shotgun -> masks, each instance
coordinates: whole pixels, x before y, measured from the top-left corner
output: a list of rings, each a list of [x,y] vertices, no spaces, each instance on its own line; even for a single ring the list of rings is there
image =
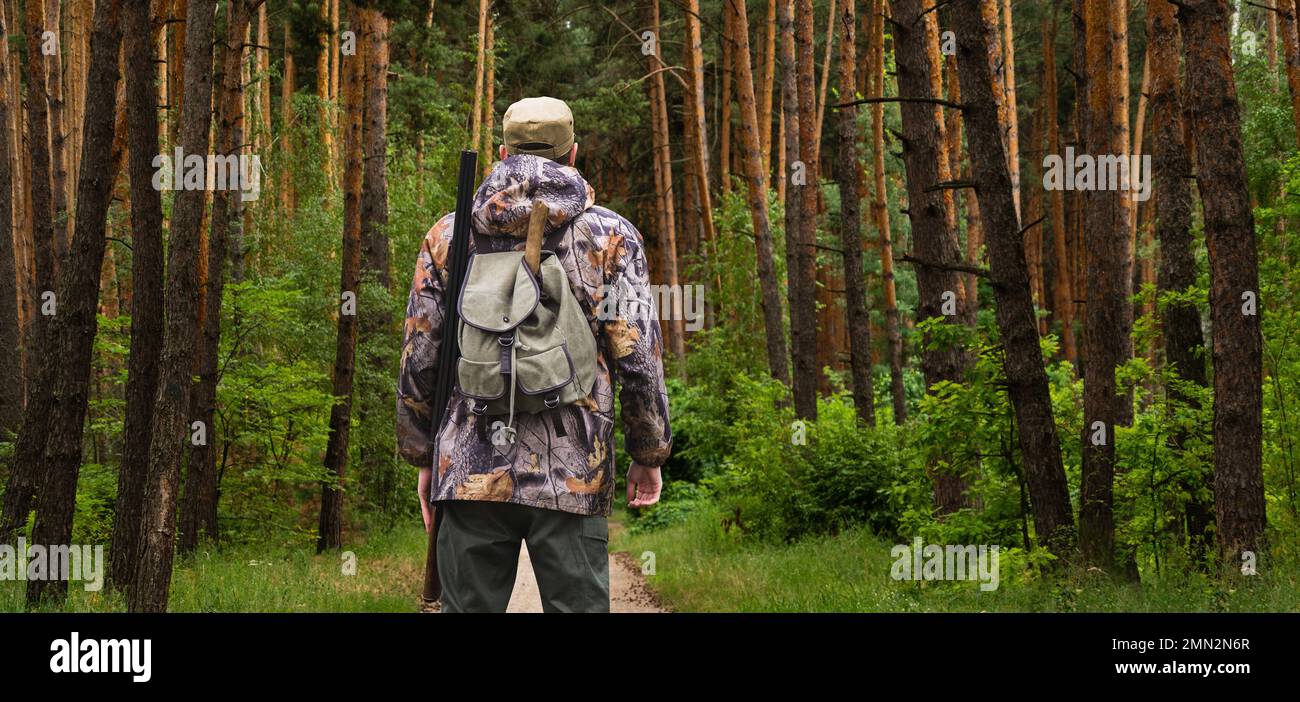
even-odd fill
[[[433,439],[436,443],[446,416],[454,385],[456,364],[460,354],[457,331],[459,324],[458,298],[464,279],[468,256],[468,241],[471,235],[470,224],[477,156],[474,150],[462,150],[460,158],[452,239],[447,257],[448,282],[444,294],[444,311],[442,323],[442,339],[439,353],[436,383],[432,407],[436,410]],[[442,586],[438,573],[437,534],[442,511],[433,506],[433,517],[428,540],[422,599],[426,606],[441,600]],[[438,461],[435,457],[433,468],[436,472]]]

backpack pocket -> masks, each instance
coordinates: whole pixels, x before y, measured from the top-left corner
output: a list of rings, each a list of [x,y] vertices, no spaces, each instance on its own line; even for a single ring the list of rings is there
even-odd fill
[[[458,361],[457,377],[461,392],[467,397],[483,400],[494,400],[503,397],[507,389],[506,385],[505,376],[501,374],[501,364],[497,361],[475,361],[462,357]]]
[[[535,396],[542,395],[559,397],[562,389],[573,381],[575,375],[572,360],[568,353],[566,345],[563,344],[534,355],[517,357],[516,364],[517,381],[520,391],[525,394]]]

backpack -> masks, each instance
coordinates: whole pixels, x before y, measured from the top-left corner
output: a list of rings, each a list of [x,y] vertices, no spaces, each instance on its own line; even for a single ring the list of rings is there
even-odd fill
[[[554,251],[567,226],[547,238],[542,251],[542,231],[546,205],[535,202],[525,251],[472,254],[457,304],[459,310],[457,384],[460,391],[467,399],[470,412],[481,417],[506,416],[505,438],[513,444],[515,440],[514,416],[518,412],[533,414],[565,406],[590,395],[596,376],[597,343],[586,316],[571,289],[565,270]],[[484,251],[483,237],[476,234],[476,251]],[[530,252],[538,264],[537,274],[529,265]]]

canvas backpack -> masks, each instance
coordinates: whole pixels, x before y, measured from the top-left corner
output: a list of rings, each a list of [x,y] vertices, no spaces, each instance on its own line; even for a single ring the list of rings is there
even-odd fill
[[[553,251],[567,230],[565,226],[542,241],[541,231],[546,209],[543,205],[530,224],[528,247],[540,250],[537,275],[526,262],[527,250],[472,254],[457,304],[460,318],[458,340],[461,355],[456,369],[459,390],[467,399],[470,412],[481,417],[506,416],[505,439],[513,444],[515,435],[514,420],[516,412],[536,413],[570,404],[591,394],[596,374],[597,343],[586,316],[572,291],[564,267]],[[483,236],[476,234],[476,251],[486,251]]]

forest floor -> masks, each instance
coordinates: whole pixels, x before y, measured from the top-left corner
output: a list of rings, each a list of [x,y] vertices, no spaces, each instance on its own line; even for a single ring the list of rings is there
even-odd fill
[[[1248,578],[1219,579],[1164,566],[1161,573],[1143,573],[1142,584],[1120,582],[1095,572],[1067,572],[1050,577],[1035,577],[1016,553],[1003,553],[997,590],[983,592],[976,581],[940,582],[899,581],[891,578],[893,543],[860,528],[791,543],[769,543],[723,531],[715,514],[704,511],[688,515],[684,522],[637,534],[624,527],[626,513],[619,509],[610,522],[611,609],[615,612],[1085,612],[1300,612],[1300,569],[1291,555],[1280,554],[1277,563]],[[416,612],[426,543],[419,524],[355,536],[355,543],[345,552],[316,555],[308,533],[282,544],[257,543],[202,550],[177,560],[169,610],[176,612]],[[124,611],[123,597],[104,588],[94,592],[73,581],[66,604],[46,609],[75,612]],[[510,612],[537,612],[541,607],[527,554],[523,550]],[[0,580],[0,612],[22,612],[25,582]],[[1298,548],[1289,541],[1277,549],[1292,555]]]
[[[838,534],[806,538],[794,543],[767,543],[721,529],[717,514],[704,511],[687,516],[685,522],[638,534],[626,533],[612,541],[612,548],[637,554],[654,553],[655,572],[646,579],[649,585],[672,611],[691,612],[1300,612],[1300,568],[1296,564],[1294,539],[1277,545],[1277,561],[1252,576],[1212,577],[1163,564],[1160,572],[1143,572],[1141,584],[1114,579],[1093,569],[1067,568],[1052,576],[1037,576],[1026,566],[1023,554],[1002,549],[997,589],[982,591],[978,581],[917,581],[893,579],[894,543],[863,528],[848,529]]]
[[[192,555],[178,558],[173,576],[170,612],[418,612],[425,548],[424,531],[416,525],[357,537],[357,543],[341,553],[316,555],[311,543],[231,545],[218,549],[201,549]],[[637,561],[626,553],[610,552],[611,611],[616,612],[665,612],[646,582]],[[124,611],[124,599],[105,585],[99,590],[88,590],[83,582],[71,582],[66,605],[42,608],[46,611],[89,612]],[[526,548],[522,548],[518,572],[509,612],[542,612],[540,598]],[[24,612],[25,582],[0,579],[0,612]],[[617,517],[610,522],[611,540],[624,530]]]

